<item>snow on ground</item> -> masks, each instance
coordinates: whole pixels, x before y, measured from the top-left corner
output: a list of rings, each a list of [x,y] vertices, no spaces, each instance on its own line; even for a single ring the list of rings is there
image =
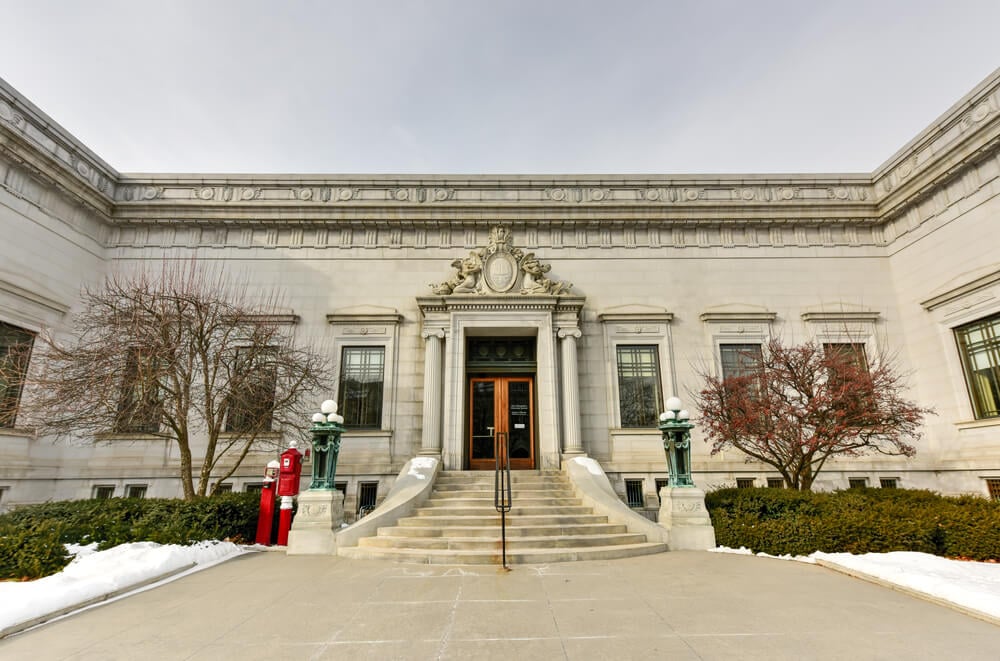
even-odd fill
[[[899,552],[862,554],[814,552],[808,556],[780,556],[779,559],[792,560],[814,563],[818,560],[829,562],[854,571],[878,578],[883,581],[1000,618],[1000,564],[954,560],[919,552]],[[720,547],[712,551],[753,555],[752,551],[745,548],[735,549]],[[763,557],[776,557],[761,553],[756,555]]]
[[[0,582],[0,630],[135,585],[194,564],[196,569],[203,569],[245,552],[246,548],[227,542],[202,542],[191,546],[163,545],[150,542],[140,542],[120,545],[104,551],[96,551],[96,544],[84,546],[67,545],[68,552],[74,555],[73,561],[60,573],[30,582]]]

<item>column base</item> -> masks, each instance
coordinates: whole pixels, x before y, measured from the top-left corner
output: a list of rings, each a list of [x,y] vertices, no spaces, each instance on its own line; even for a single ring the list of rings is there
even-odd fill
[[[659,493],[660,507],[658,519],[659,525],[669,531],[668,543],[670,550],[707,550],[716,546],[714,530],[705,503],[704,491],[695,487],[668,487],[662,487]]]
[[[343,509],[344,495],[338,490],[307,490],[298,496],[298,509],[288,537],[287,554],[291,555],[310,554],[331,555],[336,553],[335,536],[344,520]]]

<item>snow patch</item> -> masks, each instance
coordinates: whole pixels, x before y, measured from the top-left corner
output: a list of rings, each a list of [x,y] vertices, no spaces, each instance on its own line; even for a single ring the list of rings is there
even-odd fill
[[[429,471],[434,469],[438,461],[436,458],[430,457],[416,457],[410,460],[410,468],[407,474],[421,480],[427,479],[427,474],[420,472],[420,470]]]
[[[599,476],[604,474],[598,462],[592,458],[588,457],[576,457],[571,460],[587,469],[591,474]]]

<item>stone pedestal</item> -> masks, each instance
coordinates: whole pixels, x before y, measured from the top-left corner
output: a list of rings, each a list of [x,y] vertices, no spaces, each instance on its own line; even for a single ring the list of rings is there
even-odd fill
[[[704,491],[694,487],[673,487],[665,486],[659,491],[660,505],[658,523],[669,531],[668,543],[670,550],[707,550],[716,546],[714,530],[705,503]]]
[[[298,498],[298,509],[289,533],[287,551],[289,555],[308,554],[333,555],[336,551],[335,533],[339,530],[344,519],[343,510],[344,495],[338,490],[309,490],[301,493]]]

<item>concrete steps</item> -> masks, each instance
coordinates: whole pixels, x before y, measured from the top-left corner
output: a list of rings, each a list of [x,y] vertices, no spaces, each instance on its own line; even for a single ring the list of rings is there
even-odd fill
[[[493,472],[447,471],[438,475],[431,497],[410,516],[400,519],[395,526],[380,528],[376,536],[360,539],[357,547],[341,547],[337,553],[350,557],[430,564],[499,564],[501,560],[500,516],[494,508]],[[667,551],[666,544],[647,542],[645,535],[628,532],[625,525],[609,523],[606,516],[596,514],[577,499],[566,477],[559,471],[512,472],[513,507],[506,517],[507,559],[510,564],[542,563],[621,558]]]

